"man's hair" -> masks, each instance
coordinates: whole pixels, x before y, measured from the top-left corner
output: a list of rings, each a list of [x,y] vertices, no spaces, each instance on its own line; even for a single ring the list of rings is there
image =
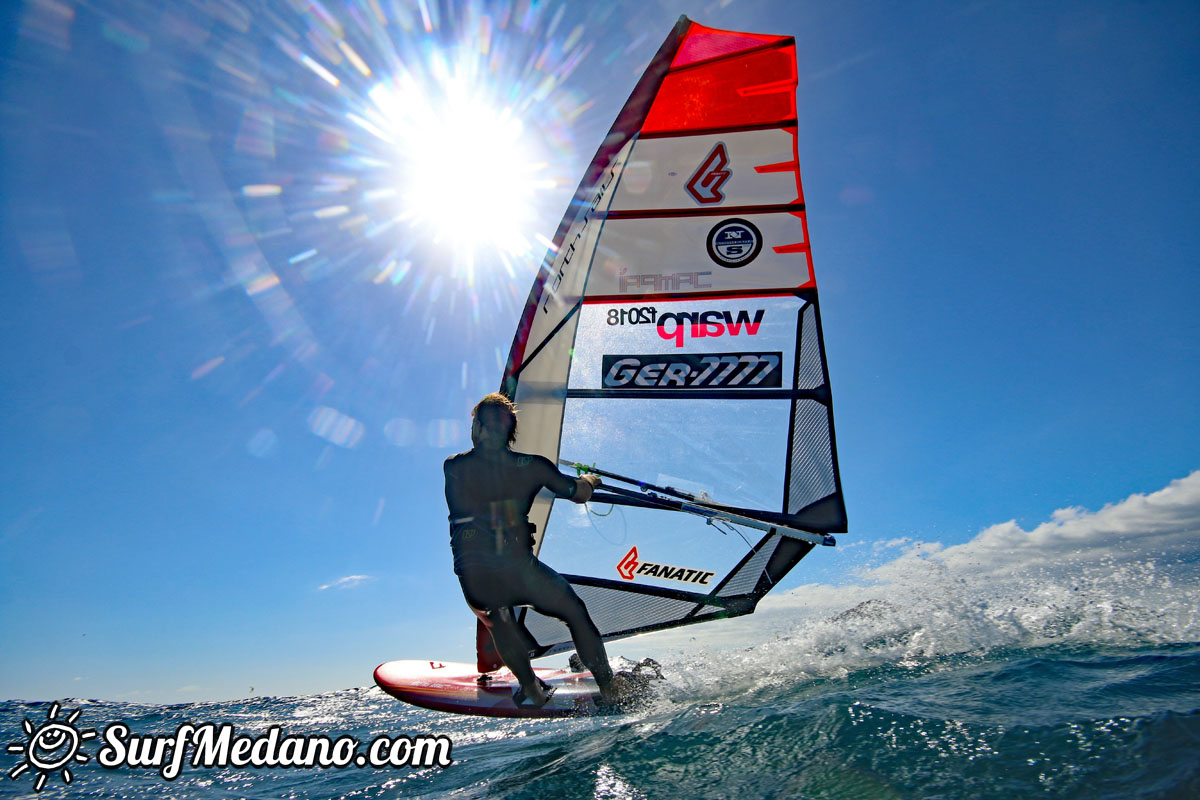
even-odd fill
[[[478,419],[487,427],[498,426],[507,427],[507,441],[510,446],[515,439],[517,426],[517,409],[514,403],[507,397],[499,393],[490,393],[481,399],[472,410],[472,417]]]

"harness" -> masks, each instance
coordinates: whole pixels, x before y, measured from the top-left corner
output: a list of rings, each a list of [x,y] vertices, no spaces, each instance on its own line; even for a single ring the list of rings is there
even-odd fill
[[[533,536],[537,527],[527,521],[519,523],[499,526],[482,524],[477,517],[469,516],[451,519],[451,546],[454,557],[454,571],[461,576],[466,570],[483,569],[490,570],[505,567],[532,557]]]

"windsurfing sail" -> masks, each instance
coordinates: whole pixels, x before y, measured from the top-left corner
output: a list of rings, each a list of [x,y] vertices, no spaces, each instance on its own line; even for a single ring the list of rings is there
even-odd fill
[[[796,63],[793,37],[714,30],[682,17],[653,58],[590,164],[547,253],[520,319],[500,389],[520,407],[516,450],[594,466],[607,482],[587,508],[540,495],[531,512],[539,556],[569,579],[606,639],[752,612],[758,601],[818,542],[829,543],[847,524],[837,464],[830,390],[797,154]],[[572,649],[564,624],[527,609],[523,615],[533,657]],[[486,672],[501,666],[484,634],[480,637],[479,669]]]

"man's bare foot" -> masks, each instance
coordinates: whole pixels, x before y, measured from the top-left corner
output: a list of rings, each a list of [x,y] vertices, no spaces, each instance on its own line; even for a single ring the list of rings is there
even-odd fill
[[[527,687],[523,686],[514,691],[514,704],[518,706],[526,705],[539,708],[545,705],[549,700],[554,691],[554,689],[538,679],[532,686]]]
[[[622,670],[615,673],[610,683],[606,686],[601,688],[601,696],[604,703],[611,706],[618,706],[627,705],[641,698],[645,694],[646,682],[641,680],[629,671]]]

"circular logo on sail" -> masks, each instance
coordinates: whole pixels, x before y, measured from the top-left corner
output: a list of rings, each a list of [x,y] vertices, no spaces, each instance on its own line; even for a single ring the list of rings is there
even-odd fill
[[[750,222],[744,219],[735,218],[724,220],[713,227],[707,238],[707,249],[710,256],[715,262],[726,268],[740,268],[752,262],[762,249],[762,236],[759,230]]]

